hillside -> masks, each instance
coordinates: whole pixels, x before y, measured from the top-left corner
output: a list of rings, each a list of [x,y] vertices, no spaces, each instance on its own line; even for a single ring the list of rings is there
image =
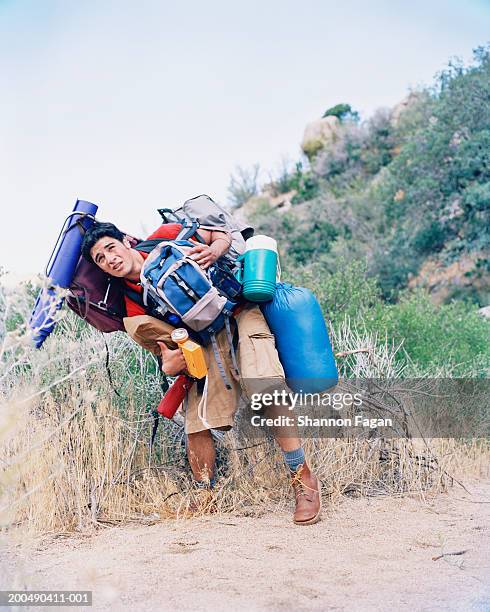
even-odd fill
[[[275,236],[279,241],[286,268],[320,266],[316,273],[335,273],[351,262],[365,262],[368,277],[375,279],[384,301],[396,302],[406,288],[426,287],[435,304],[450,303],[453,299],[468,301],[482,308],[490,302],[489,228],[490,224],[490,47],[475,49],[473,62],[469,67],[455,61],[436,77],[433,86],[412,93],[394,109],[379,109],[369,120],[360,123],[358,114],[345,103],[325,111],[324,117],[307,125],[302,145],[306,159],[286,169],[258,194],[244,204],[240,213],[253,221],[259,230]]]

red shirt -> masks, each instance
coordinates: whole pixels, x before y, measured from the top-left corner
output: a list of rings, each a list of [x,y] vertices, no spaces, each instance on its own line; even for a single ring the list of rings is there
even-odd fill
[[[162,225],[154,232],[148,236],[147,240],[160,239],[175,239],[181,230],[183,225],[175,223],[173,224],[166,224]],[[139,304],[130,299],[126,295],[124,296],[127,315],[128,317],[146,314],[145,308]],[[142,294],[142,289],[141,285],[132,282],[128,280],[125,280],[126,285],[138,293]],[[140,252],[145,260],[149,254]]]

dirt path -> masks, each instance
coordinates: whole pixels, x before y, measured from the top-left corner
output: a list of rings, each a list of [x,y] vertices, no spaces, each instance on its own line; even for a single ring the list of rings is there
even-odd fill
[[[284,511],[253,518],[226,515],[176,521],[144,527],[109,528],[92,537],[58,539],[33,550],[10,545],[0,553],[2,588],[83,589],[92,590],[96,610],[325,610],[479,610],[490,610],[490,482],[480,482],[470,486],[471,496],[459,487],[424,504],[413,498],[345,499],[337,509],[324,509],[323,522],[311,527],[294,526]],[[439,554],[462,551],[467,553],[433,560]]]

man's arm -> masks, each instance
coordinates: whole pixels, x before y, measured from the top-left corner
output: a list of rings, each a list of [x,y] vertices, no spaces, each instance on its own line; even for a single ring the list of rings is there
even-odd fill
[[[199,235],[205,240],[206,244],[199,244],[192,248],[189,252],[190,255],[195,255],[194,260],[204,269],[208,268],[214,262],[228,251],[232,241],[231,234],[225,230],[206,230],[202,228],[198,230]]]

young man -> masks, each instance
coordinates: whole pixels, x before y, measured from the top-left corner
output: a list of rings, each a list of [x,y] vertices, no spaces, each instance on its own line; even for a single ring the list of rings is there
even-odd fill
[[[233,329],[239,334],[238,357],[240,377],[236,375],[225,329],[216,335],[224,371],[231,388],[227,388],[211,348],[204,347],[208,371],[208,398],[204,415],[202,408],[202,396],[196,384],[189,390],[185,418],[185,430],[188,437],[188,458],[197,486],[201,488],[214,485],[215,451],[211,429],[227,430],[231,428],[242,391],[250,398],[250,386],[262,381],[276,383],[276,387],[286,388],[284,374],[275,346],[274,338],[258,306],[248,303],[235,315]],[[140,274],[147,255],[132,247],[130,239],[113,224],[95,222],[85,234],[82,247],[82,255],[109,275],[123,279],[131,291],[141,293]],[[307,466],[300,440],[294,427],[287,430],[276,429],[273,435],[283,453],[285,461],[291,473],[296,503],[293,519],[296,524],[305,525],[313,524],[320,519],[321,507],[320,482]],[[171,341],[170,334],[174,328],[164,321],[148,316],[143,306],[126,297],[127,316],[124,320],[126,330],[135,341],[156,354],[161,353],[163,371],[172,377],[186,371],[186,364],[181,350]],[[204,270],[228,251],[232,238],[226,231],[218,229],[212,231],[200,229],[199,233],[206,244],[197,243],[189,252]],[[165,224],[147,238],[175,239],[182,227],[178,224]],[[287,414],[287,408],[271,406],[268,416],[272,417]]]

